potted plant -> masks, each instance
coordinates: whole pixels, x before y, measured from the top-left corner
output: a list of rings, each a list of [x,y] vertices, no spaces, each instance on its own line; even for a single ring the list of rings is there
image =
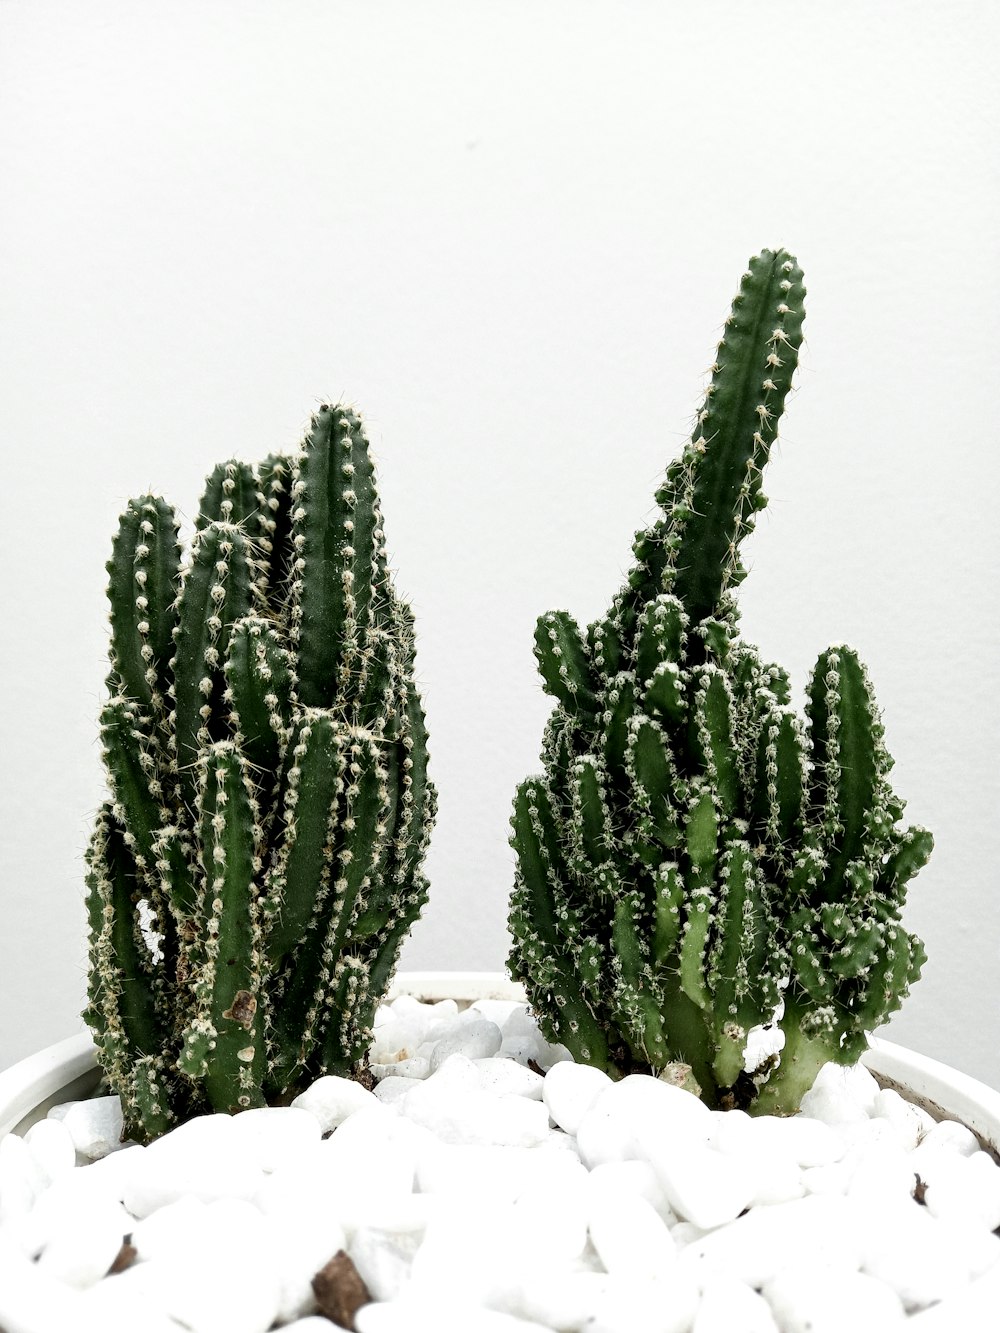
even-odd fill
[[[582,633],[566,611],[540,618],[535,653],[556,708],[543,740],[544,773],[519,787],[512,826],[519,871],[511,908],[512,976],[399,976],[381,1008],[402,939],[427,894],[420,866],[434,810],[422,713],[412,678],[412,619],[391,588],[366,437],[356,415],[323,408],[297,458],[219,465],[208,482],[189,566],[181,573],[173,511],[149,495],[128,505],[109,565],[113,652],[102,732],[110,789],[88,850],[91,971],[88,1016],[97,1043],[75,1038],[0,1076],[0,1318],[4,1332],[134,1325],[222,1333],[268,1328],[322,1306],[328,1320],[364,1333],[398,1329],[656,1331],[817,1328],[815,1311],[882,1330],[903,1321],[903,1289],[914,1330],[987,1329],[1000,1289],[995,1237],[952,1226],[939,1303],[895,1275],[870,1322],[825,1292],[802,1297],[816,1245],[840,1254],[841,1237],[806,1226],[852,1160],[851,1190],[882,1171],[872,1150],[892,1134],[925,1139],[918,1177],[893,1183],[893,1212],[863,1194],[872,1216],[921,1226],[960,1172],[935,1176],[934,1133],[985,1182],[1000,1135],[1000,1097],[970,1080],[866,1035],[896,1007],[921,968],[922,948],[899,924],[906,884],[931,850],[926,831],[902,828],[870,682],[851,649],[828,649],[810,680],[806,725],[792,709],[787,675],[739,639],[733,592],[744,576],[738,548],[764,503],[761,481],[801,342],[803,277],[791,255],[769,250],[752,260],[732,310],[694,436],[657,494],[663,515],[635,540],[636,565],[607,615]],[[121,1106],[129,1148],[108,1158],[109,1235],[117,1247],[124,1201],[130,1226],[113,1278],[94,1271],[72,1291],[51,1206],[15,1197],[55,1155],[62,1110],[36,1130],[49,1109],[96,1090],[98,1057]],[[842,1126],[816,1100],[799,1154],[767,1156],[820,1072],[861,1059],[879,1076]],[[186,1199],[195,1233],[198,1203],[217,1210],[208,1255],[184,1260],[206,1276],[200,1303],[157,1251],[158,1218]],[[270,1271],[289,1239],[324,1263],[312,1290],[301,1253],[289,1291]],[[752,1228],[779,1217],[804,1275],[783,1272],[774,1236],[764,1254]],[[715,1178],[714,1213],[691,1201],[699,1170]],[[215,1179],[232,1166],[238,1198],[225,1213]],[[760,1055],[753,1034],[780,1030],[784,1048]],[[56,1180],[39,1198],[89,1192]],[[266,1124],[306,1137],[279,1148]],[[893,1088],[924,1109],[899,1110]],[[239,1176],[233,1134],[253,1182]],[[934,1130],[931,1115],[968,1126]]]

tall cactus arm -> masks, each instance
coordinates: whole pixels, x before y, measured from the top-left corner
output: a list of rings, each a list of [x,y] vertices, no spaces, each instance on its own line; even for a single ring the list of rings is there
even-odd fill
[[[867,673],[851,648],[833,647],[820,655],[808,686],[808,707],[813,766],[813,801],[826,840],[828,865],[821,892],[824,901],[835,901],[842,895],[847,868],[864,852],[875,819],[888,826],[883,779],[890,765],[882,743],[883,732]]]
[[[87,910],[90,933],[87,1019],[100,1049],[102,1063],[114,1087],[121,1091],[127,1133],[139,1142],[167,1131],[174,1118],[168,1093],[166,1066],[171,1037],[163,1021],[163,997],[159,995],[152,954],[138,927],[136,904],[140,895],[135,863],[108,804],[98,814],[87,852]]]
[[[203,746],[224,738],[228,729],[228,711],[222,703],[225,690],[225,662],[233,625],[258,607],[250,542],[240,527],[213,521],[196,534],[189,568],[185,571],[178,603],[178,621],[172,662],[176,755],[188,808],[194,809],[197,780],[194,765]]]
[[[212,1107],[232,1112],[263,1104],[262,1084],[266,1069],[263,944],[256,883],[260,872],[261,831],[246,762],[232,741],[220,741],[208,747],[199,762],[198,814],[203,878],[202,923],[205,960],[195,988],[199,1007],[186,1033],[180,1068],[202,1084]]]
[[[760,483],[796,365],[802,337],[805,290],[800,269],[793,257],[781,250],[763,252],[749,262],[720,343],[704,403],[697,416],[693,438],[676,464],[672,465],[658,499],[666,511],[664,520],[637,537],[635,551],[639,567],[630,579],[634,588],[645,588],[651,575],[681,599],[693,624],[713,614],[727,588],[737,586],[744,574],[738,555],[739,544],[753,527],[755,512],[765,504]]]
[[[291,492],[294,461],[292,457],[280,454],[270,454],[258,468],[259,489],[257,497],[258,507],[259,585],[273,619],[283,620],[292,577],[292,546]]]
[[[518,881],[512,901],[513,949],[509,960],[512,976],[525,982],[531,1000],[553,1038],[565,1044],[577,1058],[605,1069],[609,1064],[608,1037],[583,994],[576,968],[563,944],[562,909],[556,898],[559,859],[558,838],[550,797],[541,779],[529,779],[518,788],[514,810],[512,842],[517,855]]]
[[[178,526],[173,509],[158,497],[146,495],[130,501],[120,521],[107,567],[111,626],[110,656],[113,692],[118,691],[147,708],[163,714],[170,677],[169,671],[181,553],[177,538]]]
[[[150,724],[132,700],[120,696],[108,701],[101,713],[102,752],[114,800],[113,810],[123,832],[123,837],[132,854],[144,893],[157,886],[155,840],[166,815],[155,746],[150,733]]]
[[[280,768],[292,712],[289,656],[271,622],[259,617],[247,616],[236,622],[232,629],[225,666],[226,694],[234,736],[248,760],[259,790],[268,798],[272,796],[274,779]]]
[[[211,521],[239,526],[256,539],[259,528],[259,481],[253,465],[233,459],[217,465],[207,479],[196,519],[196,530],[203,530]]]
[[[355,731],[344,736],[345,773],[339,841],[335,853],[323,867],[323,883],[301,947],[290,964],[294,969],[275,1018],[275,1053],[269,1074],[272,1084],[283,1090],[295,1085],[309,1067],[310,1051],[322,1043],[333,1017],[331,987],[335,965],[344,951],[359,899],[387,848],[389,794],[380,746],[369,734]]]
[[[287,766],[283,781],[282,833],[273,865],[267,873],[264,903],[268,958],[275,969],[304,936],[317,907],[318,898],[329,889],[331,866],[337,852],[348,758],[346,730],[332,714],[308,712],[296,718],[289,740]]]
[[[327,707],[343,689],[363,644],[363,638],[371,613],[373,580],[384,578],[385,550],[380,514],[374,498],[374,476],[366,439],[357,416],[344,408],[325,406],[313,419],[311,430],[297,459],[292,489],[292,539],[294,555],[290,630],[298,659],[298,695],[304,707]]]
[[[535,634],[535,655],[546,690],[570,710],[596,711],[598,705],[586,641],[573,617],[566,611],[554,611],[542,615],[537,622]]]

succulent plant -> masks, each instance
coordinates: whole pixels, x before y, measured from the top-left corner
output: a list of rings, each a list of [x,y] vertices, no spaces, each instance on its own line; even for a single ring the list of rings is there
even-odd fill
[[[760,485],[801,346],[805,290],[798,264],[779,249],[751,259],[726,325],[692,437],[658,489],[659,516],[634,539],[635,564],[606,615],[582,631],[566,610],[540,617],[534,648],[545,688],[557,700],[543,739],[543,773],[522,783],[515,798],[512,841],[518,864],[510,917],[512,974],[523,980],[548,1036],[584,1060],[618,1075],[641,1069],[684,1078],[687,1065],[708,1104],[791,1113],[825,1061],[854,1062],[866,1046],[866,1034],[898,1007],[925,960],[922,945],[899,924],[907,882],[931,854],[931,834],[899,825],[904,807],[887,782],[891,765],[868,675],[852,649],[838,645],[821,654],[808,684],[804,721],[792,706],[788,675],[739,638],[735,592],[745,576],[739,549],[767,502]],[[747,1033],[771,1022],[781,1003],[784,1050],[755,1069],[744,1069]]]
[[[233,1111],[285,1100],[322,1072],[348,1073],[365,1052],[375,1006],[389,983],[403,939],[427,897],[422,861],[435,809],[435,790],[427,777],[426,724],[413,678],[413,617],[392,586],[367,437],[355,412],[325,405],[295,456],[272,455],[258,468],[236,460],[219,465],[209,478],[184,568],[174,510],[150,494],[128,502],[110,559],[111,667],[100,729],[110,794],[98,814],[87,854],[90,955],[88,1019],[110,1084],[122,1097],[128,1131],[146,1140],[199,1110]]]

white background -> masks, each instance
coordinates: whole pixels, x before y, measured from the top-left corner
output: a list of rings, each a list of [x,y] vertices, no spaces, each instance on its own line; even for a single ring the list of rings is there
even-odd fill
[[[997,554],[998,173],[997,6],[983,3],[639,3],[319,2],[0,2],[0,365],[3,468],[0,694],[0,1066],[76,1029],[85,986],[82,850],[103,789],[95,731],[105,665],[104,561],[125,499],[151,488],[192,516],[212,463],[295,446],[317,404],[344,396],[365,412],[377,457],[391,556],[418,618],[419,662],[442,808],[428,864],[433,898],[404,955],[410,967],[498,969],[506,958],[507,824],[514,785],[535,766],[547,706],[531,658],[535,616],[557,606],[592,619],[620,585],[634,529],[650,517],[653,489],[688,431],[726,310],[750,253],[784,244],[803,262],[809,294],[803,363],[765,486],[773,501],[750,544],[743,631],[802,684],[820,648],[847,639],[871,666],[909,817],[933,827],[938,850],[913,887],[906,923],[926,938],[931,962],[890,1035],[1000,1085],[1000,971]]]

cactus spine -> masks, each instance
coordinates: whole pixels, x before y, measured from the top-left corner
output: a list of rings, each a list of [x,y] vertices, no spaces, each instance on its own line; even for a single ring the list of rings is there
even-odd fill
[[[218,466],[207,481],[189,560],[182,570],[175,513],[163,500],[148,495],[128,503],[108,564],[112,627],[108,700],[100,722],[110,796],[98,814],[87,855],[90,958],[88,1019],[110,1082],[122,1097],[129,1133],[147,1140],[184,1117],[207,1109],[233,1111],[285,1099],[322,1072],[348,1072],[364,1054],[375,1007],[388,984],[404,937],[427,897],[421,866],[437,800],[427,776],[426,728],[413,677],[413,618],[392,587],[367,437],[355,412],[323,406],[296,456],[271,456],[259,468],[233,461]]]
[[[833,647],[821,655],[809,683],[805,722],[791,708],[787,675],[739,638],[735,591],[745,576],[739,549],[767,501],[760,485],[801,346],[805,291],[797,261],[780,249],[753,258],[734,301],[691,439],[656,493],[661,515],[634,539],[635,564],[605,617],[582,631],[565,610],[540,617],[534,645],[544,687],[557,700],[543,740],[543,772],[518,788],[512,822],[518,872],[511,907],[511,972],[523,982],[548,1034],[583,1059],[617,1074],[686,1064],[710,1104],[790,1113],[824,1061],[853,1062],[920,973],[924,949],[899,923],[907,882],[930,854],[932,839],[924,829],[899,827],[903,807],[888,785],[890,763],[868,675],[851,648]],[[747,1030],[770,1021],[782,1000],[785,1046],[778,1065],[744,1071]]]

